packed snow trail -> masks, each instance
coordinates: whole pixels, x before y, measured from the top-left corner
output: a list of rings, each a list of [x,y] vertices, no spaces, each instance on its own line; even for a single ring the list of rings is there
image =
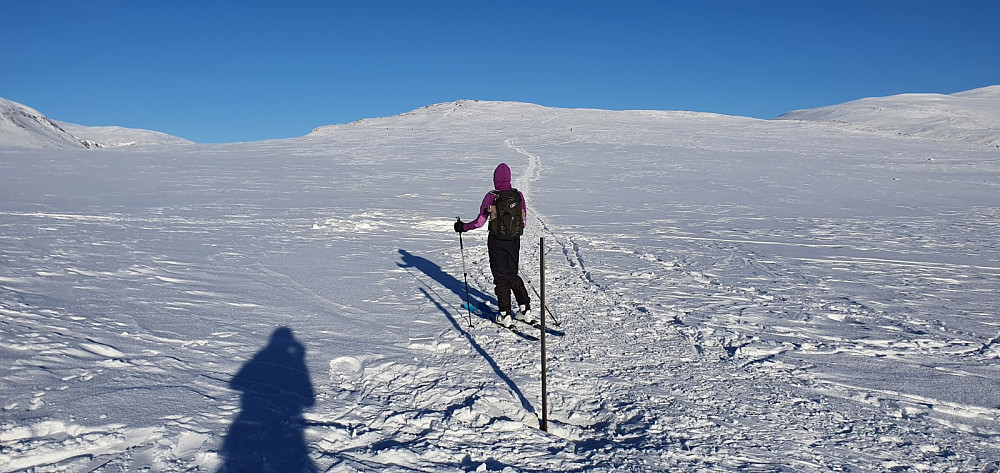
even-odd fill
[[[212,471],[250,458],[236,441],[281,443],[250,427],[259,419],[280,426],[302,465],[324,471],[579,471],[986,471],[998,465],[1000,425],[997,306],[1000,167],[991,150],[872,134],[837,126],[677,112],[618,112],[550,109],[522,104],[459,102],[322,130],[300,140],[111,151],[0,151],[0,399],[0,471]],[[538,237],[546,238],[546,298],[566,335],[549,338],[549,433],[538,430],[540,393],[538,344],[478,318],[468,329],[455,215],[475,211],[500,161],[510,164],[531,212],[522,247],[522,274],[537,284]],[[470,297],[479,302],[493,301],[484,230],[465,234]],[[283,383],[244,383],[270,372],[289,376]]]
[[[854,386],[835,386],[796,367],[773,361],[776,355],[797,349],[792,344],[767,341],[762,345],[742,327],[692,327],[682,322],[689,311],[684,303],[661,307],[670,317],[657,320],[644,305],[629,301],[628,293],[603,288],[588,271],[579,241],[586,237],[552,233],[544,215],[534,214],[541,230],[529,227],[521,242],[535,241],[543,234],[565,258],[549,272],[557,287],[549,289],[553,301],[572,328],[570,340],[587,342],[560,341],[552,351],[557,372],[551,375],[554,411],[550,416],[550,433],[585,444],[614,445],[614,451],[631,450],[634,458],[657,456],[674,466],[703,467],[710,465],[728,469],[784,467],[795,469],[865,469],[874,464],[891,465],[895,454],[877,455],[885,441],[882,402],[861,417],[871,422],[832,414],[852,408]],[[727,287],[700,270],[679,270],[685,263],[668,263],[643,255],[641,259],[654,264],[646,273],[641,262],[629,261],[643,280],[663,265],[674,270],[674,280],[693,278],[695,285],[682,292],[682,299],[733,301],[741,315],[770,306],[776,298],[753,288]],[[925,421],[947,423],[948,412],[995,422],[1000,411],[931,400]],[[926,426],[912,428],[910,446],[897,447],[923,459],[929,453],[951,456],[934,445],[941,434],[925,430]],[[875,390],[873,400],[882,395],[904,404],[904,412],[921,412],[919,401]],[[758,444],[746,427],[784,433],[779,443],[772,438]],[[482,269],[475,279],[480,287],[490,288],[488,263],[483,256],[472,264]],[[507,140],[505,145],[528,158],[527,170],[539,169],[539,157]],[[524,263],[538,260],[536,246],[523,244]],[[842,449],[853,450],[861,458],[847,461],[830,452]],[[578,366],[596,358],[603,360],[597,370],[580,370]],[[714,435],[704,436],[706,418],[714,425]],[[625,383],[614,383],[616,373],[629,373]],[[681,382],[663,375],[667,373],[685,373]],[[860,313],[863,307],[852,308],[849,300],[844,313]],[[636,380],[649,380],[647,390],[633,384]],[[530,189],[534,181],[526,178],[517,185]],[[996,393],[983,376],[981,388]],[[559,390],[558,379],[569,384],[568,389]],[[824,451],[805,455],[796,454],[818,448]],[[681,455],[668,453],[681,443]],[[600,458],[599,464],[610,464],[614,460]],[[663,418],[664,412],[674,412],[676,417]],[[575,381],[599,379],[599,384]],[[536,367],[528,366],[525,378]]]

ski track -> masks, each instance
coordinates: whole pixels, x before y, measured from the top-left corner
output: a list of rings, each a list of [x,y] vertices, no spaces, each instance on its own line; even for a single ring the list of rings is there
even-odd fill
[[[479,204],[452,193],[458,178],[441,185],[439,175],[408,175],[426,154],[447,152],[459,157],[468,144],[446,138],[424,150],[415,136],[441,130],[439,113],[453,121],[472,113],[462,102],[412,113],[405,121],[376,120],[337,129],[342,156],[308,144],[252,143],[254,165],[236,171],[202,157],[224,158],[232,149],[207,147],[190,163],[159,162],[139,153],[124,166],[166,167],[179,175],[165,191],[178,201],[115,211],[52,204],[53,208],[0,210],[0,353],[6,364],[0,371],[0,471],[215,471],[225,462],[225,440],[245,410],[230,382],[263,348],[276,327],[291,327],[306,351],[305,362],[315,394],[312,406],[285,420],[305,439],[311,463],[320,471],[864,471],[995,471],[999,461],[1000,403],[996,383],[1000,330],[995,320],[1000,265],[996,255],[997,209],[978,206],[949,214],[890,218],[786,216],[768,219],[717,203],[665,203],[670,209],[648,225],[612,202],[589,211],[606,216],[584,226],[563,217],[573,210],[547,190],[569,158],[562,148],[599,153],[648,136],[648,129],[609,130],[600,119],[545,118],[551,134],[505,135],[502,119],[484,123],[483,156],[468,156],[461,164],[486,177],[499,157],[515,168],[516,186],[526,194],[530,216],[522,244],[522,277],[537,290],[538,239],[546,239],[546,296],[566,335],[549,337],[549,432],[539,431],[540,394],[538,346],[480,318],[466,319],[462,260],[449,218],[401,213],[427,204],[407,198],[430,194],[435,216]],[[464,234],[471,299],[491,301],[492,287],[483,231]],[[671,138],[698,152],[739,152],[742,140],[708,132]],[[322,195],[331,188],[346,189],[350,196],[333,204],[289,205],[288,188]],[[391,157],[398,165],[373,178],[365,174]],[[229,195],[234,186],[251,197],[247,205]],[[325,175],[330,159],[337,159],[338,177]],[[392,182],[399,195],[379,196]],[[619,179],[597,170],[600,179]]]
[[[771,318],[754,317],[750,312],[769,312],[776,299],[788,300],[753,287],[730,287],[691,263],[665,262],[653,253],[644,254],[600,240],[589,246],[603,253],[625,253],[654,264],[651,268],[629,261],[632,272],[609,270],[606,278],[627,280],[627,284],[601,285],[586,268],[579,238],[551,235],[544,217],[535,215],[542,231],[527,233],[534,241],[541,232],[560,249],[565,260],[552,263],[556,268],[552,291],[559,307],[606,307],[606,311],[569,313],[565,316],[576,323],[573,331],[599,337],[582,350],[571,344],[557,346],[559,356],[574,360],[613,357],[619,372],[631,374],[626,381],[653,379],[647,390],[603,384],[591,394],[596,400],[615,393],[586,415],[571,410],[564,418],[572,426],[608,429],[595,439],[579,431],[567,436],[599,443],[627,440],[607,433],[623,430],[635,432],[643,456],[669,451],[680,444],[683,450],[702,451],[669,460],[675,467],[776,468],[775,454],[807,451],[827,443],[859,453],[883,450],[886,438],[877,433],[885,427],[877,421],[860,422],[850,419],[825,419],[823,415],[845,400],[858,400],[876,407],[870,414],[874,420],[886,415],[925,421],[908,432],[920,440],[904,440],[916,459],[954,454],[939,447],[933,423],[987,437],[997,435],[992,426],[982,431],[975,420],[994,426],[1000,419],[1000,408],[984,408],[893,392],[839,385],[812,374],[808,362],[776,360],[782,353],[827,353],[832,345],[847,345],[832,350],[854,351],[861,356],[905,356],[923,352],[953,350],[967,354],[976,342],[956,340],[889,340],[880,342],[829,339],[811,346],[781,339],[788,331],[779,329],[772,340],[743,333],[758,333]],[[719,301],[716,310],[735,311],[739,318],[714,317],[694,328],[684,322],[706,311],[704,307],[686,307],[672,296],[656,301],[629,301],[627,293],[686,295],[694,301],[706,299],[689,296],[708,290],[708,300]],[[789,458],[786,468],[864,469],[874,464],[896,468],[892,455],[868,457],[863,463],[851,464],[822,452],[803,458]],[[815,306],[834,322],[884,314],[845,297],[842,301],[797,301],[804,313]],[[950,269],[962,280],[965,270],[985,270],[996,275],[995,267],[856,258],[835,260],[838,265],[892,265],[938,273]],[[684,438],[684,427],[699,427],[688,418],[644,420],[645,412],[699,412],[717,424],[721,432],[698,443]],[[767,425],[766,431],[785,432],[786,442],[742,445],[739,451],[719,450],[719,445],[735,444],[734,439],[752,440],[742,426]],[[762,279],[772,288],[776,274],[754,260],[754,252],[738,248],[748,254],[739,260],[744,280]],[[616,374],[603,367],[597,372],[569,370],[554,379],[614,379]],[[751,398],[762,402],[748,407],[725,401],[724,392],[735,389],[761,393]],[[773,242],[692,238],[692,243],[760,245]],[[635,291],[636,278],[654,283],[667,282],[670,286],[654,291]],[[530,159],[529,170],[538,169],[538,156],[508,142],[507,146]],[[592,419],[605,412],[639,412],[637,417]],[[575,385],[563,401],[586,396],[587,386]],[[631,347],[627,353],[595,351],[595,347]],[[686,382],[671,382],[663,373],[686,373]],[[675,334],[673,346],[664,346],[663,332]],[[699,371],[707,357],[716,359],[707,373]],[[982,389],[992,390],[992,384],[983,376]],[[593,423],[581,425],[579,417],[591,417]],[[630,327],[631,336],[622,337],[625,323]],[[914,462],[916,468],[936,463],[937,458],[925,464]],[[528,261],[537,261],[537,252],[529,254]],[[917,321],[903,319],[903,328]],[[566,294],[586,294],[563,300]],[[606,333],[618,339],[601,340]],[[991,448],[984,443],[979,448],[986,452]]]

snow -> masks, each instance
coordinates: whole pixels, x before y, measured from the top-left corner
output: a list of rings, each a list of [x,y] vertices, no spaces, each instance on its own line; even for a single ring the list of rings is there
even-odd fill
[[[920,139],[835,123],[755,119],[688,112],[569,110],[506,102],[463,101],[430,106],[407,114],[320,128],[302,138],[254,143],[104,150],[0,149],[0,471],[182,471],[250,468],[268,459],[276,470],[363,471],[989,471],[1000,467],[1000,323],[997,319],[1000,284],[1000,166],[996,148],[954,139]],[[461,254],[452,221],[474,216],[499,161],[508,164],[528,203],[528,227],[522,241],[522,276],[538,289],[539,237],[545,237],[546,298],[565,335],[548,337],[549,432],[539,430],[541,384],[538,345],[478,317],[468,326]],[[483,230],[463,235],[472,302],[494,302]]]
[[[159,132],[141,129],[137,129],[114,126],[100,126],[92,127],[63,122],[57,122],[62,128],[75,136],[97,142],[108,147],[161,145],[179,145],[192,144],[193,142],[185,139]]]
[[[905,94],[886,97],[868,98],[837,105],[790,112],[782,115],[778,119],[808,120],[840,123],[863,128],[878,132],[933,139],[963,141],[1000,147],[1000,86],[991,86],[948,95],[940,94]]]
[[[16,102],[0,98],[0,147],[52,148],[57,149],[86,148],[99,147],[99,144],[77,138],[36,110]]]
[[[106,127],[91,127],[53,120],[34,109],[16,102],[0,98],[0,148],[7,147],[54,149],[100,148],[108,147],[193,144],[189,140],[154,131],[126,128],[114,126]]]

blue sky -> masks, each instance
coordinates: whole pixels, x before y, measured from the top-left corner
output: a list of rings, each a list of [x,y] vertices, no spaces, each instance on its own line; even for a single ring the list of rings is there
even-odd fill
[[[0,96],[35,108],[51,118],[86,125],[116,125],[157,130],[204,143],[258,140],[302,136],[318,126],[400,113],[433,103],[467,99],[524,101],[548,106],[623,109],[689,110],[768,118],[796,109],[828,105],[865,97],[911,92],[951,93],[1000,83],[1000,0],[892,1],[722,1],[420,1],[416,0],[330,1],[110,1],[0,0]]]

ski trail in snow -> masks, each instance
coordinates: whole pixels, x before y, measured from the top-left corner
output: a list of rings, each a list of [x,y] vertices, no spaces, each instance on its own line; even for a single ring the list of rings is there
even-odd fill
[[[632,354],[619,352],[613,347],[626,346],[634,347],[653,359],[682,359],[689,350],[687,342],[652,347],[647,343],[657,337],[647,336],[663,328],[658,321],[650,319],[637,323],[637,315],[644,312],[614,292],[596,282],[588,270],[581,247],[573,234],[558,234],[549,224],[546,217],[533,206],[538,230],[529,229],[526,234],[536,238],[522,240],[522,248],[537,262],[539,249],[534,240],[543,235],[558,246],[546,249],[547,253],[554,249],[561,251],[563,258],[547,262],[547,307],[563,314],[560,321],[570,326],[566,338],[553,340],[554,385],[562,387],[551,390],[550,433],[565,439],[600,442],[614,438],[623,443],[642,442],[649,446],[664,445],[662,436],[667,431],[646,415],[647,408],[627,388],[607,378],[596,384],[585,381],[595,377],[606,378],[607,373],[584,360],[598,358],[627,360]],[[541,178],[541,157],[518,146],[510,139],[505,142],[507,147],[528,158],[528,166],[519,185],[528,190]],[[522,276],[531,286],[534,278],[523,275],[532,272],[522,260]],[[655,364],[652,370],[659,371],[663,365]],[[651,430],[657,433],[639,440]],[[679,340],[683,340],[678,331],[672,330]],[[624,366],[635,363],[629,360]],[[550,316],[539,312],[539,316]]]
[[[527,195],[532,195],[532,185],[539,180],[541,172],[540,159],[537,155],[531,153],[517,146],[514,139],[508,139],[503,143],[510,149],[528,158],[528,166],[519,178],[515,179],[517,188]]]
[[[814,386],[826,383],[775,360],[778,355],[796,348],[791,344],[759,340],[751,327],[719,323],[711,314],[738,310],[737,321],[755,321],[754,315],[774,302],[777,296],[741,280],[724,280],[714,273],[711,260],[665,261],[657,254],[638,254],[627,246],[572,232],[558,232],[535,207],[534,219],[539,225],[528,229],[522,251],[536,258],[538,249],[530,240],[541,235],[555,242],[564,257],[547,261],[547,304],[559,312],[568,332],[550,348],[550,434],[575,442],[591,461],[600,462],[604,455],[598,451],[588,451],[586,445],[612,445],[621,450],[666,452],[675,461],[697,460],[755,467],[773,464],[773,451],[804,452],[823,439],[848,440],[860,450],[877,450],[879,401],[873,401],[871,421],[857,422],[827,413],[842,410],[852,397]],[[759,257],[734,243],[753,244],[748,242],[705,241],[716,253],[725,255],[754,273],[768,269],[755,261]],[[607,273],[606,263],[608,247],[617,245],[623,254],[633,254],[654,266],[639,265],[630,275]],[[992,412],[979,413],[963,406],[934,402],[938,407],[924,408],[909,401],[899,415],[939,417],[936,412],[946,409],[981,420],[993,418]],[[541,157],[507,139],[506,146],[529,159],[520,185],[527,190],[540,179]],[[853,466],[816,455],[813,459],[797,458],[788,460],[789,467],[819,470]],[[759,442],[751,432],[762,427],[804,433],[800,439],[794,436]],[[647,299],[634,295],[635,284],[665,282],[663,296]],[[861,316],[873,310],[849,300],[828,306]],[[740,403],[740,391],[769,401],[764,403]],[[742,444],[736,462],[724,446],[736,441]],[[959,430],[992,434],[980,427],[960,425]],[[787,420],[767,420],[773,410],[787,414]],[[708,314],[707,321],[688,320],[691,314]],[[594,250],[595,265],[586,263],[588,250]],[[935,420],[946,425],[949,417]]]
[[[544,216],[537,210],[537,206],[528,205],[534,209],[532,213],[542,229],[541,234],[549,236],[562,247],[562,251],[572,267],[579,268],[582,278],[592,285],[596,284],[586,270],[579,246],[573,240],[572,236],[567,236],[569,244],[564,243],[551,229]],[[532,185],[540,179],[541,171],[540,157],[516,145],[514,139],[507,139],[504,144],[510,149],[528,158],[528,165],[521,178],[517,180],[518,188],[527,195],[531,196]],[[534,254],[537,260],[537,250]]]
[[[532,213],[540,228],[538,232],[532,231],[530,226],[527,234],[535,238],[528,239],[522,238],[522,251],[527,250],[534,262],[539,260],[539,247],[534,243],[541,235],[557,245],[570,269],[575,270],[577,276],[583,286],[571,287],[562,286],[562,290],[576,294],[577,301],[581,294],[588,294],[590,298],[599,301],[601,306],[610,306],[624,310],[631,315],[640,312],[634,307],[623,305],[621,297],[606,290],[593,277],[587,267],[580,245],[573,234],[560,234],[553,229],[544,215],[537,210],[539,206],[529,204],[529,208],[534,209]],[[519,188],[529,195],[532,188],[532,184],[540,180],[542,167],[541,157],[517,145],[514,139],[507,139],[504,144],[510,149],[528,158],[528,164],[522,179],[518,181]],[[522,276],[528,284],[533,286],[534,277],[524,277],[526,265],[522,261]],[[591,314],[580,312],[577,317],[586,317]],[[552,304],[547,301],[547,305],[551,310]],[[552,249],[546,247],[546,254]]]

